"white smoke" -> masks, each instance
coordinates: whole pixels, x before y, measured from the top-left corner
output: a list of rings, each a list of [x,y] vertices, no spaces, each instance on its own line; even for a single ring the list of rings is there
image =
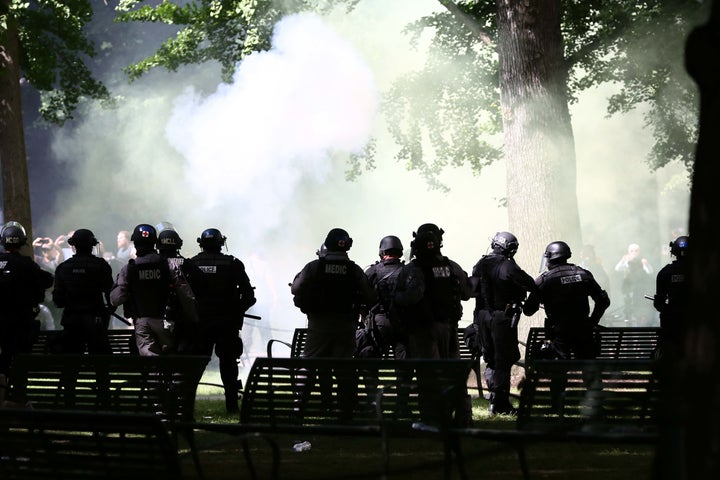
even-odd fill
[[[190,187],[201,199],[203,208],[229,207],[235,209],[260,232],[283,225],[288,208],[300,183],[312,182],[320,185],[332,171],[331,154],[359,152],[370,138],[378,108],[378,94],[371,71],[352,46],[316,15],[300,14],[284,18],[275,26],[271,50],[250,55],[240,65],[231,84],[223,84],[209,97],[199,96],[192,87],[177,100],[166,130],[168,139],[186,161],[186,176]]]

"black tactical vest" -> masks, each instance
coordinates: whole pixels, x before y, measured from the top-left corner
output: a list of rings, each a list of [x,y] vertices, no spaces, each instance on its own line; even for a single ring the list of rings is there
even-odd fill
[[[133,300],[133,313],[139,317],[145,317],[164,318],[172,281],[167,261],[155,253],[150,253],[129,262],[127,272],[128,289]]]

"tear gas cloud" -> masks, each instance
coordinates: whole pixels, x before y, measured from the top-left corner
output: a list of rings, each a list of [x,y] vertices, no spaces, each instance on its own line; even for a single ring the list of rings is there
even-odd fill
[[[171,221],[184,240],[183,254],[190,257],[198,251],[195,239],[204,228],[217,227],[228,237],[228,251],[245,262],[259,301],[251,311],[264,319],[245,322],[246,351],[263,352],[268,337],[289,339],[293,328],[306,325],[304,316],[293,305],[287,284],[314,255],[330,227],[346,228],[355,241],[349,256],[363,267],[375,261],[380,238],[396,234],[408,248],[412,233],[421,223],[434,222],[446,230],[444,253],[470,271],[496,231],[507,229],[506,209],[498,206],[505,194],[504,167],[500,161],[475,178],[468,168],[448,168],[440,178],[452,188],[449,194],[429,190],[423,179],[392,160],[398,147],[389,139],[379,107],[379,97],[392,80],[422,64],[422,49],[413,52],[401,30],[408,22],[439,7],[433,0],[373,1],[360,2],[355,12],[323,18],[310,14],[292,15],[278,24],[270,51],[253,54],[240,64],[232,84],[218,84],[219,68],[215,65],[187,67],[175,74],[156,70],[133,84],[114,87],[124,98],[115,110],[93,109],[84,113],[82,122],[58,131],[53,146],[60,168],[73,171],[74,188],[59,192],[56,212],[43,230],[61,232],[81,227],[91,228],[114,251],[116,231],[131,228],[137,223]],[[608,269],[633,236],[624,234],[634,221],[622,191],[656,198],[656,191],[646,192],[644,186],[657,180],[642,162],[649,145],[649,133],[641,130],[639,118],[604,119],[603,91],[584,96],[573,108],[578,157],[578,196],[584,225],[590,230]],[[363,148],[371,137],[377,138],[375,170],[363,173],[357,182],[345,181],[346,156]],[[673,215],[673,221],[686,222],[686,203]],[[618,141],[618,132],[630,132],[626,142]],[[469,321],[473,305],[467,302],[465,319]],[[538,265],[522,265],[533,275]],[[657,244],[657,227],[651,241]]]

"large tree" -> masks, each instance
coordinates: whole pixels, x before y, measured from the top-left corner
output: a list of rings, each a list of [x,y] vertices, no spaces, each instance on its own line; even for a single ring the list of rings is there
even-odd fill
[[[21,104],[21,83],[29,83],[41,92],[42,101],[41,114],[46,121],[61,124],[72,116],[72,112],[83,98],[109,99],[108,91],[102,84],[94,79],[86,65],[88,58],[95,55],[95,50],[85,36],[84,27],[92,17],[92,8],[89,0],[38,0],[34,1],[0,0],[0,166],[2,170],[3,208],[5,219],[18,221],[24,225],[30,235],[32,227],[29,187]]]
[[[500,157],[506,160],[508,223],[524,245],[521,253],[542,251],[546,242],[560,237],[576,245],[581,239],[576,189],[574,143],[568,105],[582,91],[608,81],[622,86],[608,102],[609,112],[625,112],[642,104],[647,108],[646,123],[655,132],[656,143],[648,160],[652,170],[675,160],[691,166],[692,146],[696,133],[692,115],[696,107],[692,86],[682,74],[682,38],[707,6],[694,0],[619,2],[603,0],[507,0],[463,1],[437,0],[443,8],[409,25],[408,32],[432,31],[432,40],[426,67],[398,81],[387,97],[385,105],[391,131],[400,146],[396,158],[411,169],[421,172],[432,188],[444,188],[439,173],[447,166],[469,165],[476,173]],[[159,65],[174,70],[185,63],[215,60],[222,64],[224,80],[229,81],[239,61],[254,51],[268,48],[273,25],[285,13],[343,5],[351,9],[363,0],[252,0],[165,2],[154,7],[137,0],[122,0],[123,20],[162,22],[182,26],[177,35],[163,44],[156,54],[128,69],[133,77]],[[350,166],[358,172],[362,163]]]

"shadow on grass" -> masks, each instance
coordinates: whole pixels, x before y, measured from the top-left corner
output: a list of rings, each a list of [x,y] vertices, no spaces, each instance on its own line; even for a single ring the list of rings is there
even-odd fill
[[[339,436],[312,436],[274,435],[281,452],[280,479],[287,480],[376,479],[381,477],[380,439]],[[651,446],[633,446],[618,448],[612,445],[585,445],[549,443],[532,445],[527,451],[530,470],[532,479],[637,480],[649,478],[654,451]],[[444,475],[442,445],[439,440],[418,434],[415,438],[395,438],[390,440],[390,479],[406,480],[417,479],[427,480],[442,479]],[[245,479],[250,478],[240,442],[235,438],[222,434],[197,432],[197,440],[206,480]],[[522,479],[517,456],[512,448],[493,442],[464,439],[462,445],[469,479]],[[228,417],[222,410],[223,402],[215,400],[198,400],[196,419],[223,423],[237,422],[237,418]],[[270,469],[270,451],[264,442],[257,440],[250,448],[260,478],[268,478]],[[510,417],[489,418],[485,414],[487,402],[475,399],[475,411],[476,425],[488,424],[494,428],[503,427],[513,428],[514,419]],[[304,452],[292,452],[293,443],[304,440],[311,441],[312,449]],[[183,465],[186,478],[194,478],[192,464],[188,456]],[[453,464],[453,478],[459,478],[457,466]]]

